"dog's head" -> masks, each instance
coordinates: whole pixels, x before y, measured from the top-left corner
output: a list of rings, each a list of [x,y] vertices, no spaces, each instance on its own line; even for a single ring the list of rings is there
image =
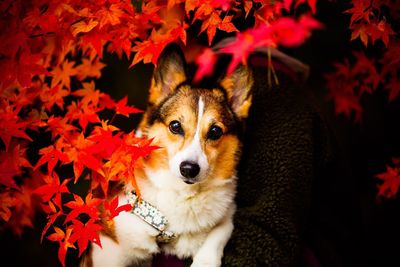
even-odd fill
[[[178,184],[182,185],[199,183],[211,179],[228,179],[235,176],[235,172],[241,147],[239,135],[244,120],[248,114],[252,99],[251,91],[253,83],[253,79],[248,67],[240,66],[230,75],[220,80],[220,86],[209,89],[193,87],[187,80],[186,65],[184,57],[178,45],[169,45],[161,54],[154,72],[150,90],[148,108],[139,127],[139,131],[149,138],[154,138],[154,143],[162,148],[153,152],[146,162],[146,170],[157,183],[165,185]]]

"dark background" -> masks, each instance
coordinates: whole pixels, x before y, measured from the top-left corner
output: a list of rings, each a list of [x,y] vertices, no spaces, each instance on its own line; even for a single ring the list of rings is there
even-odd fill
[[[400,111],[400,102],[397,100],[389,104],[387,98],[387,92],[381,89],[372,95],[362,97],[362,104],[365,109],[362,122],[358,124],[347,118],[334,115],[334,104],[327,99],[327,91],[324,85],[323,74],[332,71],[332,63],[339,61],[350,55],[353,48],[362,48],[359,40],[350,44],[349,19],[343,12],[348,7],[345,3],[332,3],[328,1],[319,1],[317,18],[325,24],[325,29],[314,33],[310,40],[300,48],[285,51],[285,52],[309,65],[311,70],[311,74],[304,89],[306,93],[312,93],[322,114],[328,122],[337,141],[337,148],[341,153],[341,157],[348,172],[335,181],[331,181],[331,186],[337,188],[337,194],[329,194],[329,207],[335,216],[330,222],[333,236],[338,235],[342,243],[336,244],[345,248],[342,257],[345,266],[400,266],[400,235],[399,200],[376,199],[378,180],[373,176],[386,170],[385,165],[390,162],[391,157],[399,155],[399,131],[397,127]],[[57,257],[57,244],[45,240],[40,244],[40,234],[45,222],[43,217],[39,215],[33,229],[27,229],[21,237],[17,237],[8,232],[0,233],[0,256],[2,260],[1,266],[60,266]],[[149,65],[140,64],[130,69],[128,67],[130,63],[126,58],[119,59],[115,56],[105,55],[104,61],[109,65],[103,71],[102,78],[97,83],[98,87],[118,100],[128,94],[130,104],[145,109],[147,93],[153,67]],[[133,130],[140,117],[136,116],[130,119],[116,117],[115,124],[128,131]],[[66,263],[68,267],[76,265],[77,252],[69,253]],[[204,43],[204,35],[199,40]],[[12,263],[7,265],[6,260]]]

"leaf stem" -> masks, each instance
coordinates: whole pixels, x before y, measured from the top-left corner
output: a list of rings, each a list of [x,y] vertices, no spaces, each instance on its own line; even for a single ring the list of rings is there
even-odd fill
[[[268,84],[271,88],[272,86],[272,79],[271,74],[273,75],[275,84],[278,85],[279,85],[279,81],[276,72],[272,63],[271,49],[269,46],[267,50],[268,60]]]
[[[117,114],[117,112],[115,112],[113,116],[109,122],[109,125],[113,125],[112,124]]]
[[[374,0],[370,0],[370,2],[368,6],[364,9],[364,13],[365,12],[373,7]]]

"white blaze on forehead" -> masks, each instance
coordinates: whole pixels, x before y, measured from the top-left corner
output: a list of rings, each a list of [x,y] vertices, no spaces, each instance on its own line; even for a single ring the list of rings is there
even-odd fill
[[[170,168],[176,175],[180,176],[180,164],[184,161],[188,161],[192,162],[197,163],[200,167],[199,179],[204,179],[208,169],[208,163],[207,158],[202,148],[201,143],[201,122],[204,114],[205,108],[204,101],[200,96],[198,104],[198,112],[196,128],[195,134],[190,145],[181,151],[178,152],[170,161]]]
[[[194,141],[196,141],[196,138],[199,142],[200,140],[201,121],[204,113],[204,103],[201,97],[199,98],[198,107],[198,117],[197,121],[196,132],[194,137]]]

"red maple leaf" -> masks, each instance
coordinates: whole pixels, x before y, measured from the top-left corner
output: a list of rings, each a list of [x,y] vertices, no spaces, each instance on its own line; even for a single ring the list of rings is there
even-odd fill
[[[385,88],[385,89],[389,91],[389,101],[391,102],[399,96],[400,92],[400,80],[398,77],[394,76],[393,76],[386,85]]]
[[[153,30],[148,40],[140,41],[136,42],[134,47],[132,47],[132,51],[136,53],[134,57],[130,66],[131,67],[136,64],[143,60],[143,63],[153,63],[155,66],[159,56],[164,48],[171,42],[176,40],[171,38],[170,34],[168,33],[161,34],[159,31]]]
[[[162,7],[162,5],[158,5],[157,2],[151,1],[143,1],[141,7],[141,12],[136,12],[135,14],[135,18],[138,23],[142,23],[142,26],[146,27],[146,23],[148,27],[148,25],[157,24],[161,22],[161,18],[159,14],[159,11]],[[152,27],[148,28],[151,29]]]
[[[99,23],[97,20],[91,19],[87,21],[83,20],[73,24],[71,28],[71,32],[74,37],[81,33],[86,33],[92,31]]]
[[[360,121],[361,119],[361,115],[363,111],[363,109],[360,103],[360,100],[358,96],[350,94],[341,94],[337,93],[332,96],[334,98],[335,104],[335,113],[338,114],[344,114],[348,117],[350,117],[353,111],[355,114],[355,121]]]
[[[236,67],[239,63],[246,64],[248,56],[251,52],[253,52],[256,47],[258,41],[257,36],[260,36],[262,30],[259,28],[253,29],[243,32],[238,33],[235,40],[219,50],[222,53],[232,54],[232,59],[228,67],[227,75],[231,74]]]
[[[61,200],[61,194],[64,193],[70,193],[69,188],[68,190],[67,183],[72,179],[65,179],[61,184],[57,173],[53,172],[51,176],[50,175],[44,176],[44,180],[46,184],[41,186],[34,190],[34,194],[35,193],[41,196],[43,202],[48,202],[53,201],[55,205],[61,209],[62,209]]]
[[[304,43],[307,38],[311,35],[311,31],[317,29],[321,29],[323,25],[313,18],[307,15],[302,15],[298,21],[291,18],[283,17],[278,19],[271,25],[273,32],[274,38],[276,38],[276,43],[285,46],[289,47],[298,46]]]
[[[91,123],[99,123],[100,119],[97,113],[99,111],[97,107],[93,103],[89,103],[81,101],[74,101],[68,106],[67,107],[67,114],[64,116],[71,122],[77,120],[83,131],[85,131],[88,124]]]
[[[195,75],[194,80],[196,82],[200,81],[203,77],[211,75],[215,64],[217,59],[217,58],[215,54],[212,49],[208,48],[205,48],[199,56],[197,56],[196,61],[195,61],[198,67],[198,68]]]
[[[103,192],[104,196],[107,197],[108,195],[109,179],[110,181],[107,171],[105,171],[106,176],[104,176],[96,172],[92,172],[90,177],[89,175],[88,178],[90,181],[90,190],[92,190],[92,191],[99,187],[100,187]]]
[[[10,191],[0,192],[0,218],[6,222],[8,222],[12,214],[11,210],[10,209],[15,206],[15,198],[11,195]]]
[[[99,57],[101,59],[103,55],[103,51],[105,43],[111,38],[108,32],[101,31],[101,32],[96,31],[92,31],[80,37],[83,39],[82,46],[87,46],[92,48],[91,50],[96,53]]]
[[[369,22],[370,14],[371,16],[372,12],[370,8],[370,0],[360,0],[356,1],[353,1],[350,3],[354,6],[344,12],[352,14],[350,21],[350,26],[353,26],[354,23],[360,20],[365,20],[363,21]]]
[[[122,19],[126,15],[123,10],[123,6],[122,8],[123,3],[115,3],[108,6],[110,7],[103,6],[95,15],[99,20],[100,22],[99,27],[100,31],[104,26],[109,25],[113,26],[117,25],[121,23],[121,17]]]
[[[115,132],[120,130],[118,128],[112,125],[107,124],[107,122],[102,121],[101,126],[96,126],[90,136],[87,138],[92,141],[96,144],[91,150],[94,154],[100,154],[102,158],[108,159],[119,145],[122,143],[121,136],[121,132],[114,134]]]
[[[116,103],[115,102],[108,94],[104,93],[102,93],[101,95],[100,93],[99,106],[99,110],[102,110],[106,108],[108,109],[112,109],[114,108]]]
[[[125,136],[124,139],[124,146],[122,146],[123,151],[124,150],[132,156],[132,160],[135,161],[140,158],[144,158],[148,156],[153,150],[157,149],[161,148],[160,147],[152,145],[153,139],[139,138],[135,136],[134,132],[131,132]]]
[[[167,3],[167,9],[170,9],[176,5],[180,4],[181,3],[186,1],[183,0],[168,0]]]
[[[118,196],[109,202],[107,201],[104,202],[105,207],[106,219],[107,221],[111,221],[114,217],[118,216],[122,211],[129,212],[132,210],[132,205],[130,204],[125,204],[121,206],[118,206],[119,200]]]
[[[360,52],[354,52],[355,59],[355,63],[351,70],[351,79],[359,81],[359,94],[367,93],[371,93],[376,90],[381,80],[381,77],[378,72],[374,63],[374,61],[367,57],[364,53]]]
[[[11,60],[5,59],[0,60],[0,87],[6,88],[12,84],[12,83],[17,82],[23,87],[28,87],[31,85],[32,79],[35,75],[47,74],[46,69],[41,65],[37,63],[44,57],[40,54],[31,54],[25,51],[20,56],[19,61],[15,60]]]
[[[187,1],[190,2],[185,5],[186,12],[188,13],[193,10],[197,9],[194,15],[192,23],[198,19],[204,20],[214,12],[227,11],[231,6],[231,2],[234,2],[231,0],[201,0],[197,1]]]
[[[253,6],[253,1],[251,0],[245,0],[244,2],[245,18],[247,18]]]
[[[131,106],[127,105],[127,96],[126,96],[123,98],[115,104],[116,114],[120,114],[129,117],[129,114],[134,113],[140,113],[143,111],[141,110]]]
[[[0,151],[0,184],[1,184],[7,187],[12,188],[19,190],[19,187],[14,180],[14,176],[19,175],[22,173],[21,167],[31,167],[31,165],[27,159],[25,153],[26,149],[22,148],[19,144],[17,145],[12,145],[8,151]]]
[[[53,106],[53,105],[57,105],[62,111],[64,108],[64,97],[68,96],[70,92],[67,90],[57,85],[53,88],[49,88],[46,83],[46,85],[41,89],[40,95],[40,99],[43,103],[44,101],[44,106],[49,112]]]
[[[325,76],[327,81],[327,87],[329,91],[329,98],[333,99],[335,103],[335,114],[344,114],[348,117],[350,117],[353,111],[355,114],[355,120],[360,121],[363,110],[361,105],[359,101],[360,95],[356,95],[355,90],[359,82],[355,80],[354,81],[351,72],[351,68],[349,62],[345,60],[345,63],[339,63],[335,64],[336,71],[333,73]]]
[[[400,186],[400,169],[396,167],[385,166],[387,167],[386,172],[381,173],[376,175],[377,178],[383,181],[383,183],[379,185],[378,184],[379,193],[378,191],[378,196],[383,196],[389,198],[394,198],[396,195]]]
[[[52,139],[60,135],[62,136],[69,135],[69,133],[74,131],[78,129],[74,126],[70,124],[68,124],[68,118],[64,117],[57,117],[53,115],[47,119],[47,127],[48,125],[47,131],[51,131]]]
[[[59,87],[64,87],[64,86],[69,89],[70,87],[70,82],[71,76],[76,76],[77,72],[76,68],[74,67],[75,63],[76,62],[72,61],[65,60],[55,68],[52,70],[53,79],[51,83],[51,87],[53,88],[57,85],[61,86]]]
[[[70,238],[70,242],[73,243],[77,242],[77,243],[79,250],[79,254],[78,256],[80,257],[87,247],[89,242],[90,241],[96,244],[101,248],[101,243],[99,235],[99,231],[103,229],[103,227],[94,220],[90,219],[89,221],[85,223],[85,224],[78,220],[72,220],[72,223],[71,228],[73,229],[72,234]]]
[[[213,12],[202,24],[201,29],[199,34],[206,30],[208,38],[208,42],[210,46],[216,33],[216,30],[219,29],[228,32],[235,32],[239,31],[237,29],[231,21],[233,17],[234,16],[226,16],[222,19],[221,20],[220,16],[218,12]]]
[[[81,101],[84,105],[94,104],[92,105],[97,106],[100,100],[100,98],[102,94],[98,89],[95,89],[95,83],[92,79],[92,81],[88,83],[82,83],[83,88],[75,91],[71,94],[82,98]]]
[[[76,67],[77,74],[77,78],[82,81],[83,80],[89,77],[101,78],[101,71],[106,65],[103,63],[97,58],[93,60],[91,60],[86,58],[82,58],[82,63]]]
[[[90,193],[86,196],[85,201],[79,196],[75,194],[73,194],[75,200],[69,202],[63,205],[65,206],[71,209],[71,210],[68,214],[64,222],[68,222],[72,220],[77,218],[80,214],[84,213],[86,214],[91,218],[95,220],[99,219],[99,214],[98,206],[102,201],[101,199],[97,198],[93,198],[91,193]]]
[[[117,54],[119,58],[122,58],[122,55],[125,54],[127,59],[130,59],[132,48],[132,42],[128,39],[126,38],[116,37],[112,39],[110,44],[107,49],[108,52]],[[118,36],[124,36],[123,32],[122,34]]]
[[[54,227],[55,233],[52,234],[47,237],[49,240],[59,242],[59,246],[58,255],[59,261],[62,263],[63,267],[65,267],[65,259],[67,251],[70,248],[75,248],[75,247],[71,241],[72,228],[71,227],[67,228],[65,233],[62,229],[61,229],[57,227]]]
[[[33,140],[26,134],[25,130],[28,126],[29,122],[22,121],[18,116],[19,109],[13,110],[10,107],[6,109],[8,110],[0,109],[0,115],[2,122],[0,125],[0,139],[5,143],[6,152],[9,148],[10,142],[13,137],[22,138],[31,141]]]
[[[114,152],[111,157],[109,161],[104,164],[108,168],[107,173],[108,177],[118,177],[120,181],[124,181],[127,183],[132,183],[135,187],[136,191],[140,189],[135,185],[135,181],[133,173],[136,163],[139,158],[146,157],[154,150],[160,148],[152,145],[151,146],[152,140],[148,140],[143,138],[137,138],[132,132],[124,136],[123,142]]]
[[[60,215],[64,215],[63,214],[61,210],[59,211],[54,213],[47,216],[47,222],[45,226],[42,231],[41,236],[41,237],[40,241],[42,242],[45,235],[50,227],[51,226],[52,226]],[[49,202],[50,206],[55,209],[55,208],[52,203],[53,202]]]
[[[372,41],[373,45],[379,38],[384,43],[386,47],[388,47],[390,35],[391,36],[396,34],[392,28],[391,25],[386,22],[386,19],[383,19],[376,24],[371,24],[370,34]]]
[[[366,48],[368,45],[368,32],[369,26],[368,24],[360,23],[361,24],[356,24],[351,27],[352,33],[351,37],[351,41],[356,40],[354,39],[360,38],[360,39]]]
[[[52,145],[48,146],[50,147],[46,147],[39,150],[39,154],[43,156],[39,159],[34,168],[35,169],[42,165],[46,163],[48,164],[48,173],[51,175],[56,164],[60,161],[64,163],[70,162],[68,156],[61,151],[60,151]]]
[[[0,163],[0,184],[1,184],[7,187],[12,188],[19,190],[19,186],[15,182],[14,178],[18,173],[18,169],[15,168],[14,163],[14,162],[8,159],[6,159]]]
[[[86,167],[93,171],[98,172],[102,175],[104,175],[102,170],[103,160],[99,155],[92,153],[98,151],[97,144],[88,138],[85,138],[83,132],[80,133],[76,133],[72,135],[65,138],[65,140],[61,139],[59,146],[64,148],[64,151],[68,156],[71,162],[73,162],[73,168],[75,176],[75,182],[79,179],[81,175],[84,168]]]

